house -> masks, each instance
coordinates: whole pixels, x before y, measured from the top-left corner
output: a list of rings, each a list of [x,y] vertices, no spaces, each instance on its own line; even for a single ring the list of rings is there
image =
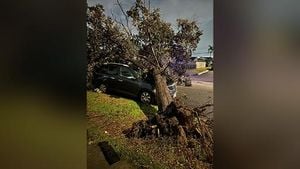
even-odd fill
[[[206,62],[206,67],[211,67],[211,66],[213,63],[213,57],[200,57],[201,60]]]
[[[196,67],[196,63],[197,57],[191,57],[189,61],[188,61],[186,65],[187,69],[195,69]]]
[[[206,61],[204,59],[200,58],[199,58],[195,61],[196,65],[196,69],[200,68],[204,68],[207,67]]]
[[[191,57],[188,63],[187,64],[187,68],[190,69],[196,69],[200,68],[211,67],[211,66],[213,62],[213,58],[211,57]]]

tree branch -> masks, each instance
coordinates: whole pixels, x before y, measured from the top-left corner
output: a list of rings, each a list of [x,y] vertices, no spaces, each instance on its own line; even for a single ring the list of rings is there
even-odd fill
[[[141,68],[145,69],[145,66],[134,60],[128,57],[126,59],[130,62]]]
[[[126,24],[129,32],[132,37],[132,33],[131,30],[129,26],[129,21],[128,16],[124,10],[119,0],[117,0],[117,3],[120,8],[120,9],[124,16],[126,20]]]
[[[168,62],[165,66],[160,72],[160,73],[164,72],[167,68],[168,66],[169,68],[170,61],[168,61]]]
[[[119,20],[121,21],[117,20],[117,18],[113,13],[111,10],[111,14],[112,16],[114,21],[122,26],[124,30],[128,36],[131,36],[131,32],[130,34],[129,28],[126,27],[123,23],[121,19]]]
[[[159,62],[155,52],[153,48],[153,46],[151,42],[148,44],[150,44],[152,53],[156,61],[157,65],[160,69],[162,68]],[[150,42],[151,37],[150,33],[149,28],[147,28],[147,32],[149,40]]]
[[[151,43],[151,49],[154,57],[156,61],[158,67],[161,68],[161,66],[159,62],[155,52]]]
[[[150,59],[143,55],[139,55],[140,57],[148,62],[155,67],[157,67],[157,65],[150,60]]]

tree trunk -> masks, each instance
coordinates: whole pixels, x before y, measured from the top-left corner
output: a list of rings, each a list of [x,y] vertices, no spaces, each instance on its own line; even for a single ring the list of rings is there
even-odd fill
[[[154,76],[156,92],[156,99],[158,106],[158,108],[160,112],[164,112],[169,104],[173,101],[173,100],[170,94],[169,90],[167,86],[166,78],[165,76],[160,74],[158,69],[153,71],[154,75],[152,76]]]

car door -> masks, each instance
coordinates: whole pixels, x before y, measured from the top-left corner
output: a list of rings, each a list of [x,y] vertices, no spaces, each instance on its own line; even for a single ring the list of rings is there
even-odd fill
[[[109,66],[108,64],[108,69],[107,74],[108,74],[107,78],[106,82],[107,80],[107,85],[108,85],[107,87],[112,90],[119,91],[119,80],[118,82],[120,71],[120,66],[118,65],[110,64]]]
[[[107,75],[108,65],[103,65],[99,67],[95,67],[94,70],[94,72],[93,77],[94,75],[93,84],[96,89],[97,87],[98,89],[99,85],[106,81],[107,77]]]
[[[137,95],[140,89],[140,82],[138,78],[134,76],[133,72],[132,71],[129,67],[121,66],[120,69],[120,81],[122,85],[120,85],[120,90],[125,93],[131,95]]]

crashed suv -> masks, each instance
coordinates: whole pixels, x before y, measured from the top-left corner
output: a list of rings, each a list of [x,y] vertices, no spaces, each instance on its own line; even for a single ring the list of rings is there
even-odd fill
[[[155,103],[155,84],[153,76],[149,74],[141,74],[139,70],[125,64],[115,63],[107,63],[98,68],[97,68],[95,72],[93,84],[96,91],[107,92],[108,90],[117,92],[136,97],[142,102],[147,103]],[[168,89],[172,97],[176,97],[176,83],[171,80],[167,80]]]

